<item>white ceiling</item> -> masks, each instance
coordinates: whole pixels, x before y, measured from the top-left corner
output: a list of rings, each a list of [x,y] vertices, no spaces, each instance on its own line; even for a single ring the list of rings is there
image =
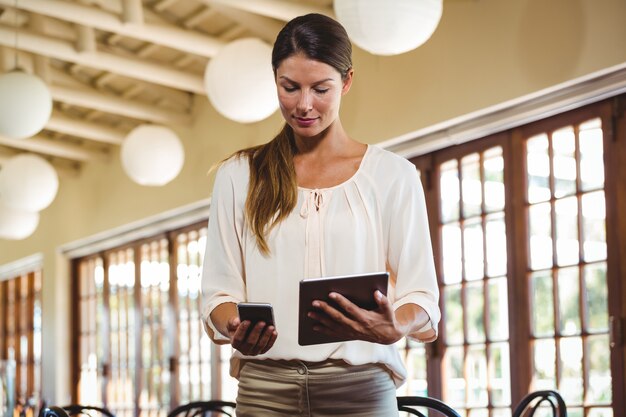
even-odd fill
[[[21,152],[33,152],[48,158],[58,169],[76,171],[82,163],[111,154],[131,129],[143,123],[186,124],[191,120],[195,94],[204,95],[203,76],[206,64],[224,44],[235,39],[252,36],[261,38],[271,43],[285,22],[296,16],[311,12],[317,12],[333,16],[331,0],[157,0],[0,0],[0,63],[2,72],[14,69],[16,64],[44,79],[50,88],[54,103],[52,116],[42,132],[31,138],[18,140],[0,136],[0,161]],[[16,26],[20,30],[16,39]]]

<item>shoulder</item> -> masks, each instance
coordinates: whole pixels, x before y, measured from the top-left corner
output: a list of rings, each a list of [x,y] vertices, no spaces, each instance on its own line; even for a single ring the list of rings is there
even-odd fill
[[[249,172],[250,170],[247,156],[242,155],[235,155],[220,163],[220,164],[216,171],[213,189],[214,193],[228,192],[228,193],[232,192],[243,195],[247,194],[247,189],[249,181]]]
[[[216,175],[216,181],[229,179],[232,180],[248,179],[249,175],[249,166],[248,157],[244,155],[234,155],[219,164]]]
[[[386,180],[409,178],[416,177],[417,172],[415,166],[409,161],[403,157],[382,148],[376,145],[369,145],[368,152],[367,167],[369,172],[378,178],[382,178]]]

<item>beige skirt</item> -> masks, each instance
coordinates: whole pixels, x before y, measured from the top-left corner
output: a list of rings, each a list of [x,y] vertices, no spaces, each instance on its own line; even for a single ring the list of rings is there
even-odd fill
[[[240,373],[236,412],[236,417],[275,417],[280,416],[299,417],[325,417],[329,416],[360,417],[397,417],[396,387],[387,368],[381,364],[350,365],[340,360],[332,360],[316,363],[296,361],[252,360],[245,362]]]

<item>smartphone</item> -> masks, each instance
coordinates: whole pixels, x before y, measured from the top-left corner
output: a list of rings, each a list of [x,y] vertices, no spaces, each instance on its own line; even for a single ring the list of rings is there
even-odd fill
[[[261,321],[265,322],[266,326],[275,326],[272,305],[268,303],[256,303],[242,302],[237,304],[240,321],[249,320],[251,323],[252,327]]]

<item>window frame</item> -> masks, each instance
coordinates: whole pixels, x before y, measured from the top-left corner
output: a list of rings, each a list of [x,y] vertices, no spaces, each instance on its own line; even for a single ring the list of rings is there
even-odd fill
[[[165,316],[175,315],[179,310],[179,298],[177,290],[177,269],[172,265],[177,265],[176,239],[179,235],[206,228],[209,219],[204,218],[188,225],[171,230],[162,232],[90,254],[71,259],[71,278],[70,289],[71,299],[81,300],[79,264],[90,259],[101,258],[104,276],[103,289],[103,308],[102,327],[107,336],[104,342],[103,362],[98,371],[102,373],[102,386],[98,387],[101,391],[102,404],[106,406],[108,402],[107,384],[111,376],[111,350],[108,345],[111,329],[109,303],[110,288],[108,276],[109,270],[109,255],[129,249],[133,249],[133,257],[135,280],[132,294],[134,298],[133,308],[129,313],[134,314],[135,365],[134,372],[134,417],[151,410],[140,410],[140,397],[143,384],[142,377],[141,342],[143,328],[141,290],[141,251],[142,245],[165,239],[167,243],[170,282],[168,303],[162,306]],[[81,323],[80,310],[80,302],[72,303],[70,316],[71,342],[70,394],[72,402],[79,401]],[[169,338],[172,348],[171,356],[165,360],[170,371],[170,401],[169,408],[172,409],[180,403],[181,391],[178,383],[171,383],[179,380],[179,366],[180,346],[177,336],[180,324],[173,316],[170,322],[173,327],[164,330],[165,336]],[[219,395],[219,387],[212,383],[211,396]],[[215,349],[211,349],[212,365],[217,359],[214,355]],[[212,376],[212,381],[219,385],[220,381]]]
[[[453,159],[460,160],[463,156],[497,146],[502,147],[504,162],[505,208],[505,222],[507,238],[507,265],[509,313],[509,334],[510,358],[516,358],[510,361],[512,407],[520,402],[527,393],[531,384],[532,370],[530,299],[527,276],[530,271],[529,252],[529,225],[526,213],[526,192],[527,182],[525,154],[525,140],[535,134],[570,124],[576,124],[592,118],[601,118],[603,130],[606,207],[606,219],[608,312],[611,322],[611,339],[615,343],[611,348],[612,404],[614,416],[624,415],[626,410],[626,389],[625,385],[626,353],[623,337],[626,312],[626,286],[622,286],[620,281],[621,271],[626,272],[626,219],[617,213],[626,213],[626,156],[626,95],[621,95],[505,131],[415,157],[410,160],[422,173],[436,268],[440,289],[443,288],[443,266],[440,210],[441,192],[439,181],[441,163]],[[445,351],[445,329],[440,324],[440,337],[427,348],[427,362],[429,395],[439,398],[443,396],[443,355]],[[445,312],[443,296],[440,301],[441,310]]]

